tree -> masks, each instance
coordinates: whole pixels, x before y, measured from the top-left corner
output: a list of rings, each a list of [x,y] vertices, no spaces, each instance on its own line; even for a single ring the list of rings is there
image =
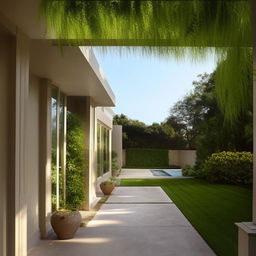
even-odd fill
[[[162,148],[171,149],[184,148],[185,144],[184,139],[178,134],[174,130],[171,125],[164,123],[158,124],[160,123],[154,123],[151,125],[147,125],[144,123],[137,120],[133,120],[122,114],[114,116],[114,124],[118,124],[123,126],[123,144],[124,148]]]
[[[252,106],[248,105],[247,110],[236,122],[232,123],[226,121],[225,116],[218,104],[216,96],[215,73],[210,74],[204,74],[198,76],[200,80],[193,82],[194,88],[192,92],[179,101],[171,108],[169,117],[167,118],[166,123],[170,123],[174,128],[178,132],[186,139],[188,147],[197,149],[197,164],[199,165],[209,156],[213,153],[226,150],[233,151],[252,151]]]

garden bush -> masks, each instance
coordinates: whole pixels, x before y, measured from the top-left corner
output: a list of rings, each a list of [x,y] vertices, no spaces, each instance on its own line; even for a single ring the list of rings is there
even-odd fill
[[[182,170],[182,175],[185,176],[195,176],[195,172],[192,166],[188,165],[187,165],[183,167]]]
[[[206,160],[200,173],[207,180],[211,182],[218,183],[242,184],[248,185],[247,184],[252,184],[253,155],[249,152],[222,152],[218,153],[214,153]]]
[[[168,167],[169,162],[168,157],[168,150],[162,149],[139,149],[135,148],[137,149],[126,149],[126,167],[150,168],[163,167]]]

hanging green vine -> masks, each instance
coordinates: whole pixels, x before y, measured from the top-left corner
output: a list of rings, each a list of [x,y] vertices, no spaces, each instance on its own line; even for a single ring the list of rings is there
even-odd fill
[[[132,51],[164,57],[171,54],[178,58],[188,58],[200,59],[206,57],[209,52],[214,52],[219,66],[217,70],[217,91],[219,103],[223,110],[228,121],[234,121],[247,107],[247,97],[252,97],[251,93],[252,75],[247,72],[252,72],[252,60],[251,55],[252,39],[251,4],[249,0],[189,0],[185,1],[157,0],[146,1],[140,0],[108,0],[102,1],[98,0],[41,0],[41,10],[46,19],[48,26],[48,30],[54,32],[60,43],[75,45],[127,46],[124,48]],[[143,46],[136,48],[132,46]]]

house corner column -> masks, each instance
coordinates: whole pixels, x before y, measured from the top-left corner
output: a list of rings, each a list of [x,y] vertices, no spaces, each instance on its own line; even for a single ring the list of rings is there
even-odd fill
[[[39,170],[40,170],[39,175],[39,221],[40,236],[43,240],[47,237],[49,232],[51,228],[50,224],[51,206],[51,82],[46,79],[41,79],[40,84],[40,128],[40,150],[39,148],[40,156],[39,160],[40,165]]]
[[[14,192],[15,202],[14,231],[14,249],[9,250],[14,251],[14,256],[27,256],[27,186],[26,181],[27,175],[26,171],[28,155],[27,154],[27,128],[27,120],[29,88],[29,39],[21,32],[17,30],[16,43],[16,76],[15,99],[15,126],[14,137],[15,135],[14,154],[15,161],[14,172],[15,176],[14,179],[15,183]]]
[[[88,164],[87,169],[85,175],[85,182],[86,186],[85,190],[86,200],[84,207],[85,210],[90,210],[93,206],[94,201],[95,203],[96,197],[96,179],[97,177],[95,148],[95,108],[93,105],[92,99],[90,97],[86,97],[86,116],[85,133],[86,144],[85,142],[87,152],[86,157],[88,160]]]

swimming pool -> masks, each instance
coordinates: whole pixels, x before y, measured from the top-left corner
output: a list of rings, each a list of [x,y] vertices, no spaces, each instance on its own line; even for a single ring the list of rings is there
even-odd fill
[[[182,177],[182,170],[180,169],[163,169],[161,170],[151,170],[152,174],[155,176],[167,176],[178,177]]]

